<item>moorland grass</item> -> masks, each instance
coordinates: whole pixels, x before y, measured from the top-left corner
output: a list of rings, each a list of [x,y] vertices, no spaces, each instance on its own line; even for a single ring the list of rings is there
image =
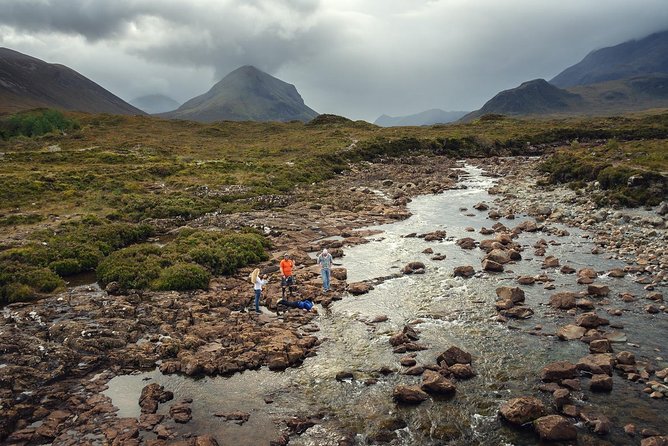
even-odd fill
[[[659,112],[619,117],[532,119],[519,119],[489,114],[472,123],[409,127],[384,128],[327,114],[307,123],[218,122],[206,124],[138,116],[64,114],[64,119],[75,124],[65,130],[57,128],[39,136],[6,137],[0,141],[0,225],[6,235],[34,232],[19,246],[9,242],[0,247],[0,300],[23,300],[29,296],[63,287],[63,277],[82,271],[97,270],[101,282],[120,281],[128,288],[202,287],[206,274],[228,274],[242,266],[263,259],[258,243],[265,243],[259,235],[252,236],[252,246],[239,249],[208,233],[182,235],[161,250],[149,245],[128,246],[147,240],[152,219],[178,219],[181,223],[211,212],[229,213],[264,208],[276,202],[262,198],[290,194],[297,185],[316,183],[329,179],[358,163],[420,154],[456,158],[508,155],[545,155],[561,147],[542,167],[551,181],[581,184],[597,181],[601,186],[601,202],[629,205],[651,204],[666,193],[662,173],[667,171],[668,112]],[[645,174],[644,187],[626,188],[623,183],[638,174]],[[226,235],[238,243],[251,243],[242,235]],[[188,284],[183,280],[187,271],[199,279]],[[135,267],[121,268],[122,261]],[[55,225],[54,220],[73,223]]]

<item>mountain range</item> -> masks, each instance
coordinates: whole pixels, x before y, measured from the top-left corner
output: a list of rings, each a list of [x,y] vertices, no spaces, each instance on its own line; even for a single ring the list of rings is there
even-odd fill
[[[145,114],[143,111],[129,104],[79,73],[63,65],[47,63],[41,60],[7,48],[0,48],[0,113],[11,113],[23,110],[42,107],[96,113],[124,114],[128,115]]]
[[[0,114],[42,107],[97,113],[126,114],[154,114],[166,118],[209,122],[222,120],[283,121],[299,120],[308,122],[319,114],[307,106],[295,87],[252,66],[244,66],[228,74],[207,92],[180,105],[164,95],[150,95],[135,99],[131,105],[82,75],[63,65],[49,63],[7,48],[0,48]],[[466,122],[489,113],[517,116],[554,115],[610,115],[651,108],[668,108],[668,30],[640,39],[593,51],[576,64],[567,68],[550,80],[535,79],[496,94],[479,109],[464,116],[460,120]],[[450,122],[459,118],[464,112],[447,112],[436,108],[412,115],[392,117],[382,114],[375,123],[381,126],[427,125]]]
[[[446,111],[439,109],[432,109],[422,112],[410,115],[393,117],[383,114],[374,121],[374,124],[383,127],[406,126],[415,126],[430,125],[442,123],[447,123],[456,121],[468,113],[467,112],[459,111]]]
[[[147,95],[136,98],[130,101],[130,104],[150,114],[155,114],[172,110],[178,108],[180,104],[170,97],[160,94],[150,94],[152,95]]]
[[[294,85],[282,81],[252,66],[248,65],[239,68],[230,73],[215,85],[206,93],[190,100],[174,111],[158,114],[163,118],[184,119],[205,122],[210,122],[222,120],[245,121],[285,121],[297,120],[307,122],[319,115],[306,105]]]
[[[542,79],[525,82],[518,87],[500,92],[484,104],[482,108],[463,117],[460,121],[467,122],[489,113],[520,116],[535,115],[610,115],[647,109],[668,107],[668,30],[650,35],[642,39],[629,41],[615,46],[603,48],[590,53],[580,62],[564,70],[548,82]]]

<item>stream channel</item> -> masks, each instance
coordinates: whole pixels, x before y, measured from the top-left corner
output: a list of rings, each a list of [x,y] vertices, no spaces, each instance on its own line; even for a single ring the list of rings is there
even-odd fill
[[[325,414],[317,425],[290,439],[290,445],[337,445],[342,432],[353,433],[354,444],[432,445],[538,445],[537,437],[530,429],[518,430],[500,421],[497,415],[500,405],[511,398],[538,394],[540,368],[559,359],[574,362],[589,353],[587,344],[579,341],[561,342],[554,334],[559,327],[574,323],[575,317],[547,305],[550,295],[559,291],[582,291],[586,286],[577,285],[575,274],[562,274],[558,268],[541,269],[543,257],[533,255],[533,244],[542,237],[549,242],[547,253],[576,269],[591,267],[600,272],[626,265],[620,261],[592,253],[593,241],[580,230],[550,225],[555,228],[567,229],[570,235],[558,237],[542,232],[520,234],[518,241],[524,248],[522,260],[506,266],[505,273],[478,273],[470,279],[454,278],[452,273],[455,266],[472,265],[479,272],[482,251],[462,249],[454,243],[461,237],[493,238],[479,235],[480,228],[494,225],[485,212],[473,210],[474,204],[499,199],[486,193],[495,180],[476,167],[464,166],[459,188],[436,195],[418,196],[408,205],[412,216],[406,220],[373,228],[383,230],[366,244],[346,248],[341,264],[348,269],[348,283],[393,275],[412,260],[426,264],[426,274],[402,276],[382,282],[364,296],[345,296],[327,309],[319,308],[316,335],[323,341],[314,357],[309,358],[299,367],[275,373],[265,368],[225,377],[194,379],[177,375],[163,375],[158,371],[119,376],[111,380],[105,394],[111,397],[120,417],[139,417],[138,397],[143,387],[153,381],[174,392],[176,400],[192,398],[193,419],[187,425],[173,425],[178,433],[211,434],[223,445],[265,445],[279,436],[277,421],[297,414],[307,416]],[[454,398],[431,398],[417,406],[396,405],[392,399],[393,388],[399,384],[420,384],[421,377],[404,375],[399,360],[404,354],[394,354],[387,339],[411,322],[428,349],[417,353],[417,364],[435,364],[437,355],[454,345],[473,355],[472,365],[478,376],[458,383]],[[643,310],[643,288],[630,277],[614,278],[604,275],[596,280],[611,287],[610,301],[624,313],[612,317],[599,307],[598,313],[620,328],[606,328],[607,332],[619,331],[613,350],[633,352],[638,360],[646,360],[659,369],[666,367],[666,337],[668,322],[664,314],[650,315]],[[613,429],[602,444],[637,444],[621,430],[628,423],[665,432],[668,421],[667,402],[652,400],[642,392],[644,385],[626,380],[615,373],[613,392],[600,394],[590,392],[584,379],[582,392],[572,392],[576,405],[591,405],[612,420]],[[555,290],[547,290],[540,284],[521,286],[526,294],[526,304],[535,311],[533,318],[496,322],[495,289],[503,285],[515,286],[518,275],[536,275],[544,273],[554,280]],[[249,412],[250,419],[242,425],[212,416],[217,412]],[[447,239],[429,243],[420,238],[404,237],[411,233],[420,234],[445,229]],[[586,427],[580,426],[578,444],[599,444]],[[640,296],[638,302],[624,303],[616,297],[624,291]],[[529,217],[517,215],[513,220],[503,218],[498,221],[511,228]],[[430,260],[433,255],[421,253],[428,247],[447,256],[443,261]],[[352,371],[354,378],[338,382],[334,377],[341,371]],[[385,375],[378,372],[386,366],[397,372]],[[543,393],[547,408],[552,406],[551,395]],[[371,323],[377,316],[388,316],[385,322]],[[170,403],[161,405],[159,412],[166,413]]]

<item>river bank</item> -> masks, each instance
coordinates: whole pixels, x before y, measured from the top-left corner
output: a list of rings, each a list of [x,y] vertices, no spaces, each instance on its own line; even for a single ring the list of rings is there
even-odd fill
[[[160,373],[190,376],[228,375],[260,368],[260,373],[295,370],[315,355],[324,355],[322,343],[332,344],[326,321],[327,311],[340,312],[336,304],[352,305],[356,302],[349,292],[366,292],[379,283],[376,276],[360,276],[361,265],[352,263],[347,271],[340,269],[331,294],[323,295],[312,253],[327,246],[346,267],[349,262],[342,255],[383,240],[379,228],[361,229],[407,218],[410,198],[455,188],[460,173],[453,162],[435,166],[432,158],[421,158],[408,163],[372,164],[329,182],[296,192],[283,209],[230,215],[207,215],[191,223],[194,227],[223,228],[252,225],[267,233],[274,243],[273,260],[260,266],[270,273],[276,270],[277,259],[288,250],[297,261],[298,296],[315,300],[322,314],[293,310],[278,318],[271,313],[281,293],[275,279],[267,289],[266,311],[258,316],[241,311],[251,302],[246,269],[233,277],[215,279],[208,292],[182,293],[133,293],[119,297],[91,286],[78,287],[62,295],[33,304],[11,305],[4,310],[2,360],[3,382],[3,429],[10,442],[28,444],[80,444],[82,437],[90,444],[166,444],[190,433],[189,443],[213,444],[213,439],[200,429],[190,429],[198,420],[180,425],[173,422],[198,402],[167,402],[163,390],[153,388],[142,415],[117,416],[110,397],[103,392],[113,377],[159,366]],[[501,181],[493,188],[504,198],[489,204],[488,225],[533,222],[545,238],[560,237],[551,223],[567,222],[594,232],[602,256],[619,257],[630,262],[628,274],[635,274],[648,293],[665,288],[666,256],[658,247],[665,246],[665,225],[643,228],[640,220],[657,223],[655,216],[629,217],[629,229],[625,229],[623,216],[613,220],[588,216],[586,199],[579,203],[559,188],[543,192],[536,189],[532,161],[524,159],[487,159],[479,164]],[[332,418],[330,410],[314,408],[308,413],[277,409],[273,422],[256,424],[257,417],[233,408],[217,417],[255,429],[257,437],[245,437],[251,445],[267,441],[299,443],[314,434]],[[390,425],[379,429],[372,442],[401,442],[402,423],[395,417],[379,420]],[[348,423],[339,423],[340,430],[325,430],[333,444],[354,444],[357,434]],[[394,368],[367,367],[363,381],[371,387],[385,375],[404,375]],[[655,360],[666,352],[655,351],[652,368],[626,372],[639,374],[638,382],[649,382],[664,361]],[[463,250],[452,241],[441,246],[445,255],[456,260]],[[477,275],[484,275],[477,250],[466,259]],[[470,228],[484,237],[501,237],[506,231],[499,229]],[[341,365],[341,380],[362,379],[350,366]],[[508,282],[515,276],[508,274],[484,277],[489,283]],[[655,312],[665,328],[665,309],[656,295]],[[364,327],[382,327],[383,314],[377,313],[378,319],[363,320]],[[556,311],[541,317],[557,321],[566,316]],[[384,327],[378,335],[384,344],[391,329]],[[519,328],[537,334],[550,331],[546,322],[545,329]],[[589,304],[610,310],[604,299]],[[422,253],[417,251],[405,254],[413,261]],[[625,238],[631,227],[641,235]],[[644,296],[634,296],[637,305],[645,304]],[[525,212],[535,218],[515,219]],[[483,211],[460,210],[461,215]],[[402,325],[398,316],[391,326]],[[513,318],[499,314],[502,322]],[[630,441],[640,444],[639,434]],[[177,407],[164,413],[166,405]],[[348,272],[355,280],[344,280]],[[376,233],[374,241],[364,238]],[[403,276],[391,270],[389,276]],[[478,296],[481,303],[490,296]],[[458,436],[446,429],[445,435]]]

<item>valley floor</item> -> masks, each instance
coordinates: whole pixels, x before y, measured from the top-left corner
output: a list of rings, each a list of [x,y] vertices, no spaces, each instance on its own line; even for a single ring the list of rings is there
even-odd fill
[[[379,281],[348,283],[344,268],[335,268],[331,294],[322,293],[320,277],[312,255],[326,246],[338,260],[348,247],[368,242],[365,237],[377,233],[367,227],[408,218],[407,204],[413,197],[458,187],[459,163],[444,157],[417,157],[378,164],[367,163],[324,183],[298,188],[283,207],[232,214],[207,214],[189,223],[189,227],[222,229],[255,226],[274,242],[270,261],[244,268],[232,277],[215,277],[207,291],[183,292],[131,292],[119,295],[115,289],[102,290],[94,284],[80,286],[37,302],[6,305],[0,324],[0,437],[6,444],[152,444],[225,444],[225,440],[194,431],[188,439],[177,435],[176,423],[188,423],[190,401],[169,401],[169,389],[147,386],[137,398],[142,414],[137,418],[119,418],[110,398],[103,393],[109,380],[119,375],[158,368],[163,373],[197,377],[235,374],[250,369],[267,368],[277,373],[300,364],[315,354],[324,340],[318,337],[318,318],[335,300],[352,299]],[[626,272],[645,286],[646,295],[632,297],[638,306],[665,322],[668,312],[662,297],[668,284],[667,219],[653,210],[597,209],[587,196],[562,187],[537,187],[536,157],[467,160],[500,180],[493,190],[498,199],[489,205],[490,228],[502,217],[527,214],[535,225],[527,225],[524,230],[546,231],[556,222],[586,231],[596,242],[600,256],[615,257],[627,262]],[[657,351],[658,361],[619,368],[615,371],[639,382],[639,398],[649,398],[641,390],[649,387],[658,408],[664,412],[668,397],[664,351]],[[292,310],[276,312],[281,293],[276,265],[286,251],[296,260],[297,298],[314,300],[317,311]],[[275,444],[286,444],[321,419],[313,414],[298,414],[274,421]],[[271,276],[262,301],[263,312],[257,316],[251,309],[252,288],[246,277],[256,265]],[[617,298],[613,290],[609,296],[578,295],[595,302],[589,307],[614,315]],[[511,237],[511,228],[498,229],[487,235],[471,234],[474,239]],[[642,445],[665,444],[667,432],[646,432],[654,443],[643,440]],[[155,414],[159,404],[171,405],[168,416]],[[629,437],[630,444],[640,444],[642,426],[637,426],[637,434]],[[219,415],[239,422],[248,414],[228,413]],[[342,434],[339,444],[353,444],[353,437]],[[594,325],[586,335],[600,340]],[[622,364],[608,351],[610,364]],[[499,321],[505,324],[510,316],[499,314]],[[475,272],[481,272],[481,265],[472,265]],[[555,235],[545,232],[546,240]]]

